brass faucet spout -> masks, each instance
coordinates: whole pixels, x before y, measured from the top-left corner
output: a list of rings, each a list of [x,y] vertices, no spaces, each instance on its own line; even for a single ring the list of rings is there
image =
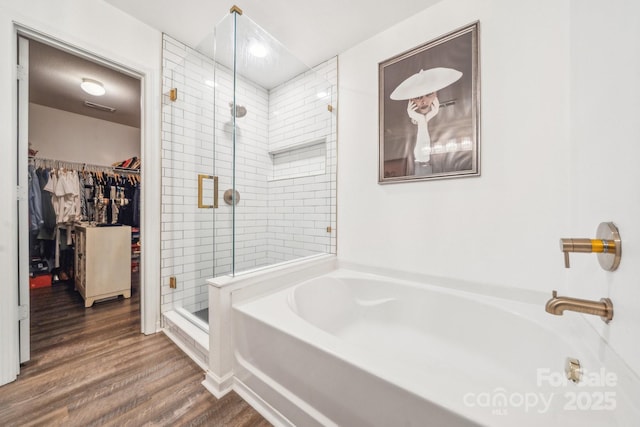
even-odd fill
[[[613,306],[611,300],[608,298],[603,298],[599,301],[586,300],[567,297],[557,297],[557,291],[553,290],[552,297],[546,304],[545,309],[548,313],[555,315],[563,315],[565,310],[600,316],[602,320],[607,323],[613,319]]]

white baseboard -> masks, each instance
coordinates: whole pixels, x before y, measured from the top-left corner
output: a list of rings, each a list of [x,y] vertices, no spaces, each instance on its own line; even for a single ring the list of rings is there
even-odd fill
[[[233,390],[269,422],[276,427],[296,427],[290,421],[274,408],[266,402],[252,390],[237,378],[234,377]]]
[[[222,378],[207,370],[206,374],[205,379],[202,384],[209,392],[219,399],[221,398],[233,389],[233,372],[229,373]]]

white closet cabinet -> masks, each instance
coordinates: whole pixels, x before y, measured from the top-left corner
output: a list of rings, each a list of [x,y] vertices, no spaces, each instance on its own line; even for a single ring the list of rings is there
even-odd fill
[[[130,298],[131,294],[131,227],[127,226],[99,227],[83,225],[75,227],[76,238],[75,249],[75,287],[85,300],[85,307],[91,307],[96,300],[122,295],[126,298]]]

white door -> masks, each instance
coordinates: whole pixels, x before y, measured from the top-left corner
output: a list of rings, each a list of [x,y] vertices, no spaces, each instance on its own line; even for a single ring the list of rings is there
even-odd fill
[[[28,122],[29,100],[29,40],[18,36],[18,80],[17,84],[18,92],[18,130],[17,135],[18,195],[18,236],[19,258],[19,330],[20,364],[30,360],[30,326],[29,293],[29,241],[28,180]]]

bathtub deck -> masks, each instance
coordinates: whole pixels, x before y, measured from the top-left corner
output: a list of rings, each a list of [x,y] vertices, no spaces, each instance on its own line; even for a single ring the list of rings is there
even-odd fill
[[[32,332],[32,360],[23,366],[17,381],[0,387],[0,425],[54,425],[77,426],[116,425],[208,425],[231,426],[270,426],[263,418],[233,391],[218,401],[201,384],[205,374],[162,333],[146,336],[140,333],[139,291],[135,286],[132,298],[99,303],[88,309],[84,308],[81,298],[71,284],[57,284],[52,287],[32,290],[31,300]]]

